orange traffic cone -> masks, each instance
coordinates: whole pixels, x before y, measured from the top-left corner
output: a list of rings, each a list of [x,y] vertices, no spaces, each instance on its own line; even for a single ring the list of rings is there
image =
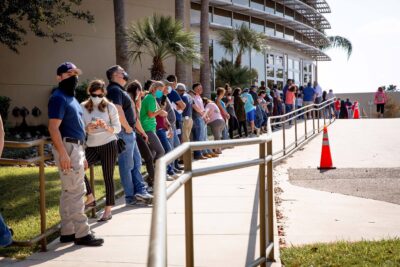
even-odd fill
[[[323,134],[322,151],[321,156],[320,167],[317,168],[319,169],[336,169],[336,167],[333,167],[332,160],[329,143],[327,128],[326,124],[324,127]]]
[[[355,102],[354,105],[353,119],[360,119],[359,108],[358,102]]]

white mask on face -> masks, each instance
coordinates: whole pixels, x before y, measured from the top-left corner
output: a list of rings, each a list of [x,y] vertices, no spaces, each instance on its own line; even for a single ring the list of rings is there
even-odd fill
[[[92,101],[94,106],[98,106],[101,102],[103,99],[102,97],[91,97],[93,96],[90,97]]]
[[[172,87],[170,86],[168,86],[168,93],[171,93],[172,89]]]

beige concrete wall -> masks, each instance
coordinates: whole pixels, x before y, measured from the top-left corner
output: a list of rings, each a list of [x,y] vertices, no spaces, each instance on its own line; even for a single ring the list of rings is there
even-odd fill
[[[47,102],[52,87],[56,85],[56,69],[62,62],[71,61],[83,70],[81,81],[97,78],[105,78],[105,70],[115,63],[115,39],[113,9],[112,0],[87,0],[83,2],[82,9],[89,9],[95,17],[95,23],[91,25],[80,21],[68,20],[67,24],[59,29],[72,33],[74,42],[64,42],[54,43],[50,40],[35,37],[30,34],[26,37],[28,45],[20,47],[20,54],[16,54],[10,51],[4,46],[0,46],[0,94],[12,98],[11,108],[25,106],[30,110],[37,105],[43,112],[42,116],[36,119],[31,116],[27,117],[28,124],[35,125],[47,122]],[[126,10],[127,24],[155,13],[174,16],[174,0],[126,0]],[[142,81],[150,77],[149,69],[151,62],[150,58],[144,57],[141,66],[138,62],[131,67],[130,76]],[[175,69],[174,59],[169,59],[165,65],[167,73],[173,73]],[[12,125],[20,122],[10,115],[9,120]]]
[[[360,103],[360,107],[363,108],[367,116],[371,118],[375,118],[377,117],[376,110],[376,105],[369,105],[374,102],[374,98],[375,92],[366,92],[364,93],[341,93],[336,94],[336,97],[346,100],[348,98],[349,98],[351,102],[357,101]],[[399,106],[400,104],[400,92],[395,92],[393,93],[388,93],[388,97],[392,98]],[[398,114],[398,117],[400,117],[400,114]]]

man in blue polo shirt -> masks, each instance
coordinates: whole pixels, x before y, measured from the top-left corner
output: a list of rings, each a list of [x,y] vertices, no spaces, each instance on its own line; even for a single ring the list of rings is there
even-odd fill
[[[61,218],[61,232],[60,243],[74,242],[78,245],[95,246],[99,246],[103,244],[104,240],[96,237],[90,233],[87,216],[84,212],[84,196],[86,191],[84,181],[84,171],[87,166],[84,149],[85,135],[84,124],[82,118],[83,111],[80,105],[74,96],[76,88],[78,84],[78,75],[82,73],[72,62],[65,62],[58,67],[57,72],[57,78],[59,85],[52,94],[48,104],[49,130],[53,145],[53,152],[54,158],[59,170],[61,181],[60,214]]]
[[[252,96],[249,92],[249,88],[245,88],[241,96],[242,99],[245,103],[245,109],[247,122],[249,123],[251,128],[251,132],[250,137],[254,137],[255,135],[255,112],[256,108],[254,104],[254,100]]]
[[[314,103],[316,96],[314,88],[311,86],[311,82],[309,82],[305,88],[303,90],[303,105],[306,106],[313,104],[315,104]],[[311,116],[311,114],[309,113],[307,113],[307,118],[310,118]],[[306,110],[310,109],[312,107],[308,107]]]

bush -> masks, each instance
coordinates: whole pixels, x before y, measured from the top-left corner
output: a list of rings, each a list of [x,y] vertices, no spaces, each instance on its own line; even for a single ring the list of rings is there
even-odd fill
[[[75,92],[75,96],[79,103],[80,103],[88,99],[87,89],[89,82],[90,81],[85,81],[78,85],[78,86]]]
[[[4,96],[0,96],[0,114],[4,123],[5,124],[7,120],[8,116],[9,109],[11,101],[12,100],[8,97]]]
[[[395,101],[393,97],[389,95],[388,96],[388,100],[386,104],[385,105],[385,112],[384,117],[389,118],[395,118],[399,117],[400,107],[399,103]]]
[[[245,66],[237,66],[228,60],[224,59],[217,63],[215,67],[216,79],[216,87],[224,87],[225,84],[228,83],[233,87],[241,87],[250,86],[251,82],[257,77],[257,72],[255,69],[251,69]]]

